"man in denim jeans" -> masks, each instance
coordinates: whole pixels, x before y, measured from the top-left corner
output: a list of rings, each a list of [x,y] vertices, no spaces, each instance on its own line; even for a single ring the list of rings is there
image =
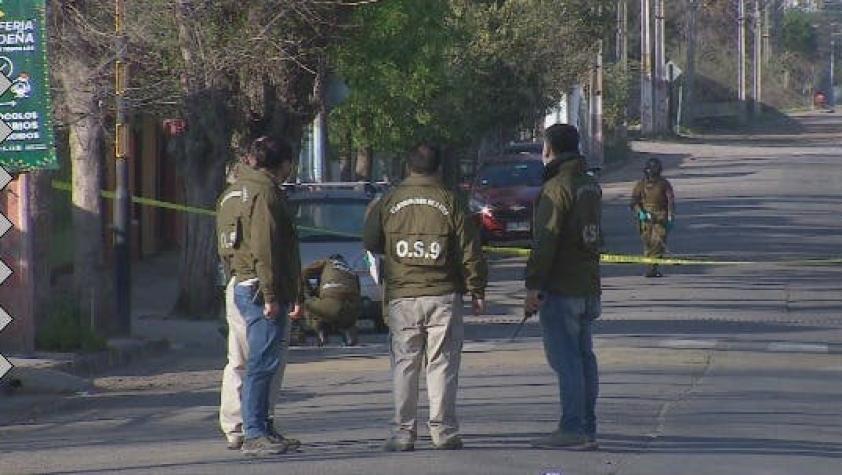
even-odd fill
[[[595,405],[598,393],[598,374],[596,358],[593,351],[591,324],[600,314],[600,271],[599,264],[601,239],[601,189],[593,177],[587,173],[585,159],[578,153],[579,135],[575,126],[557,124],[545,129],[543,158],[545,163],[544,184],[535,207],[533,227],[533,246],[527,265],[525,311],[530,314],[540,310],[545,351],[549,364],[559,377],[562,416],[560,424],[553,433],[530,442],[535,447],[592,450],[597,449]]]
[[[251,144],[247,152],[255,167],[242,167],[235,185],[240,188],[241,211],[230,232],[232,248],[231,269],[235,281],[234,302],[246,323],[246,335],[248,354],[241,396],[241,407],[245,439],[240,450],[247,455],[267,455],[283,453],[296,444],[276,433],[269,425],[270,386],[283,358],[282,343],[288,328],[287,317],[300,318],[299,306],[300,260],[298,242],[292,218],[279,185],[288,178],[292,171],[293,153],[288,145],[261,136]]]

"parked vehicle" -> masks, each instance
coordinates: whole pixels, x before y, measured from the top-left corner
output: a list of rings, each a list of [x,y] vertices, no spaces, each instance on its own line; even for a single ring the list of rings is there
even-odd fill
[[[531,147],[520,153],[510,153],[503,156],[485,160],[479,169],[472,186],[470,205],[472,213],[480,224],[483,242],[491,242],[522,241],[531,239],[531,229],[533,205],[540,191],[544,169],[540,153],[534,153],[535,145],[530,143]]]
[[[342,254],[360,278],[363,306],[363,313],[358,323],[358,328],[382,332],[386,330],[382,312],[382,287],[375,278],[382,268],[376,258],[364,249],[362,240],[365,212],[371,201],[384,191],[387,185],[382,183],[305,183],[284,186],[296,223],[299,235],[302,266],[306,266],[315,261],[337,253]]]

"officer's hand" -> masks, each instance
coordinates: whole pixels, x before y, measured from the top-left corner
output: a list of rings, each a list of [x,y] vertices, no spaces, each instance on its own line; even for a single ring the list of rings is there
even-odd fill
[[[666,226],[667,231],[671,231],[673,229],[674,225],[674,218],[673,216],[669,216],[667,221]]]
[[[537,312],[542,304],[543,299],[543,295],[539,291],[535,290],[528,290],[527,293],[524,304],[524,309],[526,313],[533,314]]]
[[[300,304],[295,304],[292,310],[289,314],[290,319],[293,320],[297,320],[301,319],[302,315],[302,310]]]
[[[651,214],[643,210],[639,210],[638,213],[638,218],[641,222],[650,220],[651,218]]]
[[[276,302],[264,303],[264,317],[269,320],[275,320],[280,313],[280,305]]]
[[[476,316],[479,316],[483,314],[485,310],[485,303],[484,299],[474,296],[472,299],[473,314]]]

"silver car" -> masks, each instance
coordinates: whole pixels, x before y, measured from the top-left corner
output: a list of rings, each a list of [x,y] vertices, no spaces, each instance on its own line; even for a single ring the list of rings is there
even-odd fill
[[[379,259],[366,251],[362,243],[362,235],[366,210],[370,203],[384,191],[387,185],[382,183],[355,183],[306,183],[284,186],[299,235],[302,266],[306,267],[313,262],[337,253],[343,255],[360,278],[363,306],[363,313],[358,323],[359,328],[382,332],[386,330],[382,313],[382,303],[383,293],[379,278],[380,266]]]

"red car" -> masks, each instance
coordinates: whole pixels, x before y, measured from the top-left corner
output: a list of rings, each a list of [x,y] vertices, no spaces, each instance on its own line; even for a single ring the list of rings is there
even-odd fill
[[[478,170],[472,186],[470,203],[472,212],[480,224],[483,242],[498,242],[530,240],[533,205],[541,189],[544,169],[540,154],[531,151],[511,154],[485,160]]]

